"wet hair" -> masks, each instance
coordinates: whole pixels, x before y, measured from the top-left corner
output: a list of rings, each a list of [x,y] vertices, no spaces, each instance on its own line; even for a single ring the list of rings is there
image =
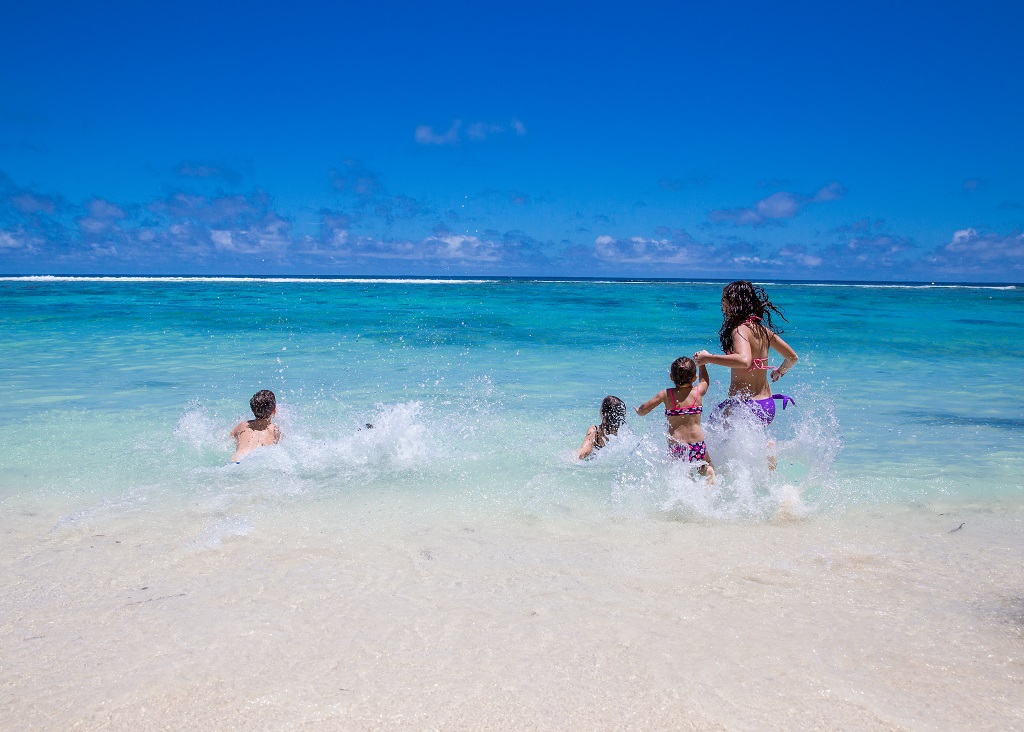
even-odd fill
[[[697,368],[696,364],[691,358],[685,357],[679,357],[671,364],[670,371],[670,378],[677,387],[682,386],[691,385],[697,373]]]
[[[276,407],[276,398],[274,393],[269,390],[262,390],[253,395],[250,401],[250,406],[253,413],[257,420],[265,419],[269,419],[272,415]]]
[[[753,316],[757,317],[753,327],[763,328],[766,333],[782,333],[783,329],[772,323],[772,312],[786,320],[782,312],[772,304],[763,288],[745,280],[740,280],[731,283],[723,289],[723,323],[719,331],[720,342],[723,352],[729,353],[733,351],[733,330],[748,320]]]
[[[604,434],[616,434],[618,429],[626,422],[626,407],[624,402],[616,396],[609,395],[604,398],[600,410],[602,418],[602,423],[599,428]]]

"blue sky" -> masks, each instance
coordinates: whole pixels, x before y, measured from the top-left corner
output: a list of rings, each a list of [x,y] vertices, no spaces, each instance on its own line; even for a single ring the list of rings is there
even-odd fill
[[[1016,3],[863,3],[838,8],[818,3],[537,3],[217,4],[53,3],[44,1],[6,8],[0,28],[0,271],[7,273],[86,273],[524,275],[984,281],[1024,281],[1024,57],[1019,48],[1024,7]]]

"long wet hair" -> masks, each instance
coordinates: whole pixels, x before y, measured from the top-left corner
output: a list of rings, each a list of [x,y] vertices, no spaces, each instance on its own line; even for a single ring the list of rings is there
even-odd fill
[[[766,333],[782,333],[783,329],[772,322],[772,312],[783,320],[787,320],[782,312],[772,304],[764,289],[745,280],[731,282],[723,290],[723,322],[719,332],[720,343],[724,353],[733,352],[733,331],[752,317],[756,319],[752,327],[763,328]]]
[[[605,435],[615,435],[620,427],[626,422],[626,410],[625,403],[616,396],[609,395],[604,398],[600,410],[602,421],[598,431]]]

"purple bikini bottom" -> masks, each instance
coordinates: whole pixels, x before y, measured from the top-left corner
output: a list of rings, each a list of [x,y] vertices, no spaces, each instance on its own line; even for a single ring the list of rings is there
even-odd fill
[[[727,408],[735,404],[741,404],[749,409],[754,416],[765,426],[770,425],[774,419],[776,413],[775,400],[781,400],[783,411],[790,404],[796,404],[794,399],[788,395],[776,394],[768,398],[759,400],[749,400],[734,398],[724,401],[716,407],[715,414],[719,415]]]

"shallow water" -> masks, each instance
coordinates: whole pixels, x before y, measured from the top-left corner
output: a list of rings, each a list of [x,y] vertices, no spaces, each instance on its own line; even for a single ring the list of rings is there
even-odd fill
[[[1024,728],[1024,580],[1021,345],[1011,336],[1023,302],[1020,288],[930,288],[771,284],[768,291],[787,314],[786,337],[802,360],[777,386],[797,400],[768,431],[742,424],[730,436],[709,428],[708,445],[722,478],[711,488],[667,462],[661,417],[636,418],[591,462],[572,459],[605,394],[614,392],[633,407],[665,386],[668,363],[716,342],[720,284],[655,282],[70,280],[0,280],[4,354],[0,383],[10,408],[0,426],[0,489],[3,583],[0,617],[4,729],[205,727],[230,716],[235,727],[643,729],[871,729]],[[229,432],[260,387],[276,391],[284,440],[232,466]],[[713,368],[709,405],[725,397],[727,372]],[[768,439],[775,439],[780,468],[768,471]]]

